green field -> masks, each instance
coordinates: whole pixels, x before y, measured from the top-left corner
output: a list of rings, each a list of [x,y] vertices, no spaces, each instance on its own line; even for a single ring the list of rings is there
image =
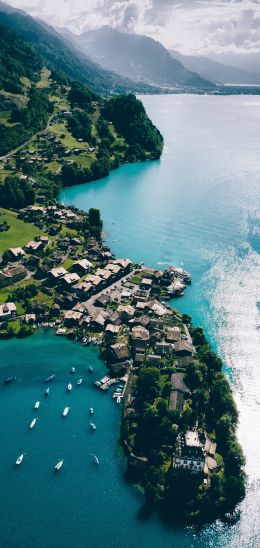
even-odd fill
[[[50,126],[50,130],[59,138],[60,142],[68,149],[72,150],[74,148],[81,148],[79,149],[85,148],[86,144],[87,143],[78,142],[71,134],[68,130],[65,122],[58,122],[60,123],[55,123]],[[63,134],[66,136],[63,138],[59,137]]]
[[[29,279],[21,280],[21,281],[6,287],[0,289],[0,303],[8,302],[7,301],[8,299],[11,294],[18,288],[25,287],[28,285],[38,285],[40,284],[33,279],[31,278],[27,278]],[[16,302],[17,310],[18,314],[24,313],[24,310],[21,304],[22,303]]]
[[[39,235],[40,231],[34,226],[32,224],[26,223],[18,219],[17,218],[17,214],[8,210],[1,208],[0,211],[0,222],[6,221],[10,227],[8,231],[0,233],[0,255],[5,251],[11,247],[16,247],[20,246],[22,247],[35,238],[35,236]]]
[[[51,75],[51,71],[45,67],[44,67],[41,72],[41,78],[39,82],[37,82],[36,86],[38,89],[42,89],[50,86],[50,84],[49,79]]]

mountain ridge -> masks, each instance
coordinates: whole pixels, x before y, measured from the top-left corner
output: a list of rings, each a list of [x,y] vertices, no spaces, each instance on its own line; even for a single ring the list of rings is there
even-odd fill
[[[90,58],[108,70],[112,70],[124,77],[128,77],[137,82],[143,81],[149,84],[168,87],[181,86],[210,89],[214,88],[213,84],[195,73],[188,70],[177,60],[173,59],[166,48],[159,42],[146,36],[129,33],[123,33],[116,29],[106,26],[98,29],[87,31],[79,35],[66,32],[66,36],[70,35],[71,40],[83,52],[88,53]]]
[[[0,0],[0,22],[23,38],[41,54],[53,68],[63,72],[71,79],[80,81],[90,86],[100,93],[111,93],[116,92],[120,93],[132,91],[138,93],[143,93],[150,92],[156,93],[156,88],[152,89],[146,84],[132,82],[128,79],[124,79],[111,71],[105,70],[75,48],[67,41],[52,27],[38,19],[37,20],[21,10],[12,8],[6,5]]]
[[[184,55],[175,50],[170,49],[169,52],[171,56],[179,61],[190,70],[193,70],[203,77],[212,81],[217,84],[234,84],[241,85],[245,84],[249,85],[260,84],[260,76],[258,73],[222,63],[206,56]]]

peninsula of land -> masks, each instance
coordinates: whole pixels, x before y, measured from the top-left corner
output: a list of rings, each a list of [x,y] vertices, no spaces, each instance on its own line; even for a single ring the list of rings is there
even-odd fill
[[[96,383],[95,389],[106,391],[119,382],[114,394],[116,402],[122,407],[121,441],[126,451],[130,475],[143,491],[148,502],[172,519],[201,523],[232,512],[245,495],[244,458],[236,437],[238,415],[229,385],[222,371],[222,363],[208,345],[202,329],[192,326],[191,318],[168,306],[169,299],[180,297],[191,280],[189,274],[176,267],[158,271],[124,258],[116,258],[102,240],[102,221],[98,210],[81,211],[74,207],[65,207],[56,200],[61,187],[103,178],[123,163],[159,159],[163,148],[163,137],[148,117],[141,102],[133,94],[102,97],[80,82],[73,81],[53,67],[20,37],[1,23],[1,46],[6,55],[1,58],[0,153],[0,335],[2,339],[27,336],[40,327],[53,327],[58,335],[73,338],[80,344],[97,344],[109,370],[107,376]]]
[[[28,206],[18,211],[1,210],[1,232],[2,258],[0,274],[0,338],[28,336],[40,327],[53,327],[58,335],[75,339],[80,344],[97,344],[100,348],[100,353],[108,368],[108,375],[96,383],[96,388],[105,391],[120,382],[114,393],[115,400],[122,405],[121,441],[128,457],[128,470],[133,481],[139,484],[148,502],[172,519],[201,523],[232,512],[245,495],[244,457],[236,438],[237,412],[229,385],[222,371],[222,363],[208,345],[202,328],[192,326],[190,317],[179,313],[167,304],[168,299],[180,297],[191,280],[188,273],[176,267],[158,271],[114,256],[102,240],[102,223],[99,211],[92,208],[88,213],[54,202]]]

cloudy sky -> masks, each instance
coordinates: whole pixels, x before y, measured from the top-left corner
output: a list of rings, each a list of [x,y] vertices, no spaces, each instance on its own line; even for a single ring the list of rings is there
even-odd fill
[[[245,52],[252,53],[260,52],[260,0],[5,0],[11,6],[23,9],[34,16],[38,16],[54,26],[64,26],[77,33],[92,28],[96,28],[106,24],[130,32],[134,32],[148,35],[162,42],[165,46],[178,49],[183,53],[241,53]]]

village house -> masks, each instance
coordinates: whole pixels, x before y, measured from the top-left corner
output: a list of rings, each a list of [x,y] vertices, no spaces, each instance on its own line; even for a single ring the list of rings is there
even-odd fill
[[[108,360],[110,364],[124,362],[130,359],[130,351],[128,346],[126,343],[122,343],[118,342],[110,346],[108,356]]]
[[[73,310],[80,312],[83,314],[85,314],[87,312],[87,308],[86,304],[82,303],[77,303],[73,308]]]
[[[184,381],[184,373],[179,372],[177,373],[173,373],[171,377],[171,390],[169,400],[169,411],[176,411],[181,412],[183,408],[184,398],[189,397],[191,393]]]
[[[109,295],[102,293],[104,294],[99,295],[95,301],[95,306],[104,307],[108,305],[111,301],[111,299]]]
[[[61,266],[54,268],[49,271],[49,276],[52,281],[57,282],[59,279],[67,274],[68,274],[67,270]]]
[[[161,356],[171,356],[173,351],[172,346],[171,344],[164,341],[160,342],[156,342],[155,347],[156,354],[160,355]]]
[[[122,304],[118,306],[117,311],[123,323],[127,323],[130,319],[134,317],[135,312],[135,308],[131,305],[122,305]]]
[[[130,299],[130,298],[132,294],[131,290],[129,289],[123,289],[123,291],[121,293],[121,300],[125,302],[126,300]]]
[[[36,321],[36,314],[34,313],[30,313],[32,314],[25,314],[23,318],[24,323],[29,324],[30,324],[30,325],[35,323]]]
[[[18,261],[24,257],[25,256],[25,252],[21,247],[17,247],[15,248],[10,248],[7,253],[8,253],[8,257],[10,261]]]
[[[118,315],[117,311],[113,311],[112,309],[107,309],[107,311],[106,311],[109,321],[109,323],[111,323],[115,325],[121,325],[121,322],[119,314]]]
[[[129,325],[132,327],[139,325],[143,326],[141,327],[149,328],[150,323],[150,319],[148,316],[144,315],[137,317],[130,320]]]
[[[39,241],[38,242],[34,241],[30,241],[26,246],[26,250],[29,252],[36,252],[40,251],[43,247],[43,242]]]
[[[122,271],[122,267],[117,264],[111,263],[110,263],[106,265],[105,269],[113,274],[114,279],[118,279],[120,276]]]
[[[145,328],[143,326],[137,325],[139,326],[133,327],[131,334],[132,338],[132,345],[134,349],[144,349],[147,347],[150,337],[149,331]]]
[[[163,337],[163,332],[159,330],[152,330],[150,333],[150,340],[152,345],[157,345],[155,344],[161,341],[162,341]]]
[[[30,219],[35,220],[33,219],[37,219],[41,217],[46,213],[46,209],[42,206],[37,206],[33,205],[28,207],[28,211]]]
[[[92,270],[93,266],[93,264],[89,261],[86,259],[82,259],[73,263],[72,267],[74,271],[80,275],[81,276],[88,273]]]
[[[5,321],[11,318],[16,316],[17,310],[15,303],[11,302],[7,302],[9,303],[0,304],[0,321]]]
[[[158,301],[154,301],[151,305],[150,307],[153,313],[158,316],[161,317],[162,317],[169,313],[169,310],[163,305],[159,302]]]
[[[64,287],[68,288],[73,286],[77,283],[79,282],[80,278],[78,274],[73,272],[72,273],[68,273],[61,277],[60,279]]]
[[[28,273],[25,267],[24,266],[19,264],[20,265],[15,265],[8,267],[7,267],[0,271],[0,288],[5,287],[16,282],[21,280],[27,277]]]
[[[75,285],[74,284],[74,289],[80,294],[82,298],[88,299],[90,296],[92,292],[93,288],[92,284],[87,282],[81,282]]]
[[[182,340],[175,343],[174,344],[174,348],[176,355],[181,356],[191,356],[194,352],[195,354],[195,349],[192,343],[186,340]]]
[[[108,324],[105,329],[105,333],[108,335],[115,336],[119,334],[121,327],[122,326],[118,325]]]
[[[148,301],[150,292],[149,290],[139,289],[137,289],[134,294],[134,301],[135,303],[140,302],[144,302]]]
[[[114,262],[114,264],[118,265],[123,269],[125,274],[129,272],[130,272],[131,268],[133,264],[131,260],[127,259],[115,259]]]
[[[153,318],[150,322],[150,328],[153,329],[163,330],[164,326],[163,320],[158,318],[159,319]]]
[[[206,460],[202,445],[200,441],[198,431],[187,431],[184,436],[179,434],[177,438],[176,449],[173,459],[173,468],[176,470],[185,470],[191,473],[197,473],[203,474]]]
[[[93,314],[91,314],[91,327],[93,331],[103,331],[108,320],[107,315],[105,311],[95,310]]]
[[[167,342],[172,343],[176,343],[174,342],[180,341],[181,337],[181,331],[179,327],[175,326],[176,327],[168,327],[166,331],[166,338]]]
[[[102,279],[102,287],[107,287],[113,280],[113,273],[104,269],[103,269],[100,268],[96,270],[95,275],[100,278]]]
[[[101,286],[102,282],[102,278],[101,278],[98,276],[90,274],[89,273],[86,277],[85,281],[92,284],[94,290],[98,289]]]
[[[74,326],[78,324],[82,316],[82,313],[78,311],[74,310],[68,310],[64,312],[64,325],[69,326]]]
[[[46,245],[48,244],[50,240],[49,240],[48,236],[40,236],[40,241],[44,244],[42,245]]]
[[[141,282],[140,287],[142,289],[147,290],[151,289],[152,285],[152,280],[148,278],[143,278]]]

